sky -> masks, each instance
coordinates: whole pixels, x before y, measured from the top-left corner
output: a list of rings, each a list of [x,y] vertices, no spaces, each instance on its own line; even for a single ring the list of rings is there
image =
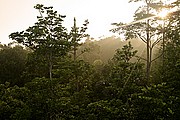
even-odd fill
[[[89,23],[87,33],[92,37],[96,39],[97,39],[103,36],[110,36],[114,34],[108,31],[112,28],[111,23],[117,22],[125,22],[127,23],[133,21],[133,14],[140,4],[138,3],[128,3],[129,0],[0,0],[0,42],[4,44],[6,44],[10,42],[13,42],[8,38],[9,34],[19,31],[18,32],[25,30],[30,26],[33,26],[36,21],[37,23],[37,19],[36,19],[39,14],[37,10],[33,8],[37,4],[42,4],[48,7],[49,6],[53,6],[54,11],[55,10],[59,12],[58,13],[62,15],[66,15],[66,17],[64,23],[65,27],[69,28],[74,25],[73,24],[73,18],[76,17],[77,25],[80,26],[84,23],[84,20],[88,19]]]

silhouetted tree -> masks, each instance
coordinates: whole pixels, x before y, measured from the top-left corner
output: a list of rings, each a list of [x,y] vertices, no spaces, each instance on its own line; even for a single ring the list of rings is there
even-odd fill
[[[45,7],[42,5],[39,4],[34,7],[39,11],[40,15],[40,16],[37,17],[38,21],[39,22],[36,22],[34,26],[30,27],[26,30],[21,32],[16,32],[11,34],[10,37],[11,38],[19,43],[21,43],[27,47],[31,48],[34,51],[40,54],[44,55],[44,56],[47,60],[49,68],[49,76],[51,80],[52,78],[52,72],[53,62],[56,56],[62,56],[66,54],[70,49],[69,35],[68,34],[66,28],[62,26],[63,19],[65,16],[57,14],[57,11],[53,11],[52,7]]]

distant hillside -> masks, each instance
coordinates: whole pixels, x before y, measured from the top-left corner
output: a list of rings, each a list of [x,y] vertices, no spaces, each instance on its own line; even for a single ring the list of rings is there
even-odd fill
[[[126,44],[130,41],[132,45],[134,48],[134,50],[138,50],[138,51],[137,55],[142,57],[145,58],[146,56],[146,44],[140,40],[138,39],[133,39],[125,41],[123,41],[119,38],[112,36],[111,37],[103,38],[105,39],[96,40],[90,41],[92,40],[86,40],[84,44],[80,47],[79,51],[81,51],[86,48],[89,48],[89,52],[84,53],[80,58],[91,63],[98,59],[102,60],[102,62],[107,63],[114,55],[117,49],[120,49]],[[156,48],[155,50],[157,50]]]

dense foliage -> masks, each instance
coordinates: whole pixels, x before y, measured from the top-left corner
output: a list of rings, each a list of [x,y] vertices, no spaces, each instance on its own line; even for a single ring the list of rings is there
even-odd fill
[[[0,119],[5,120],[85,120],[142,120],[167,120],[177,120],[180,116],[180,50],[180,46],[179,42],[180,36],[179,32],[180,28],[179,12],[173,13],[169,20],[172,24],[166,28],[166,41],[163,62],[161,57],[158,60],[159,65],[151,66],[157,69],[152,69],[152,73],[156,71],[156,74],[152,74],[151,81],[147,82],[145,73],[145,65],[141,58],[144,50],[136,51],[130,42],[120,42],[120,47],[116,48],[115,55],[112,51],[115,49],[108,46],[106,52],[103,51],[108,44],[107,39],[116,39],[112,37],[99,41],[92,41],[88,38],[85,43],[80,44],[79,42],[83,37],[88,36],[85,34],[87,27],[88,21],[85,21],[84,25],[80,28],[76,26],[76,19],[74,19],[74,25],[70,33],[62,26],[63,16],[58,15],[57,12],[52,10],[52,7],[44,7],[42,4],[35,7],[42,15],[38,17],[38,21],[34,26],[29,28],[25,31],[21,32],[11,33],[10,37],[20,43],[24,44],[25,48],[17,45],[13,46],[0,45]],[[110,55],[105,55],[109,51]],[[162,50],[158,52],[161,54]]]

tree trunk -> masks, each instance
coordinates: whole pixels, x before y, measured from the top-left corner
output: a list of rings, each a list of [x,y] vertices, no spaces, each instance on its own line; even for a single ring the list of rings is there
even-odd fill
[[[52,82],[52,52],[50,52],[49,59],[49,77]]]
[[[162,71],[164,75],[164,63],[165,49],[165,21],[163,19],[163,32],[162,30],[163,34],[162,38],[163,37],[162,39],[163,45],[162,48],[163,46],[162,51],[162,56],[163,54],[162,59]]]
[[[149,27],[149,18],[147,21],[147,29],[146,27],[147,31],[146,29],[147,41],[147,66],[146,70],[147,84],[149,82],[150,78],[150,40]],[[149,5],[148,1],[146,1],[147,7],[147,14],[149,14]]]

